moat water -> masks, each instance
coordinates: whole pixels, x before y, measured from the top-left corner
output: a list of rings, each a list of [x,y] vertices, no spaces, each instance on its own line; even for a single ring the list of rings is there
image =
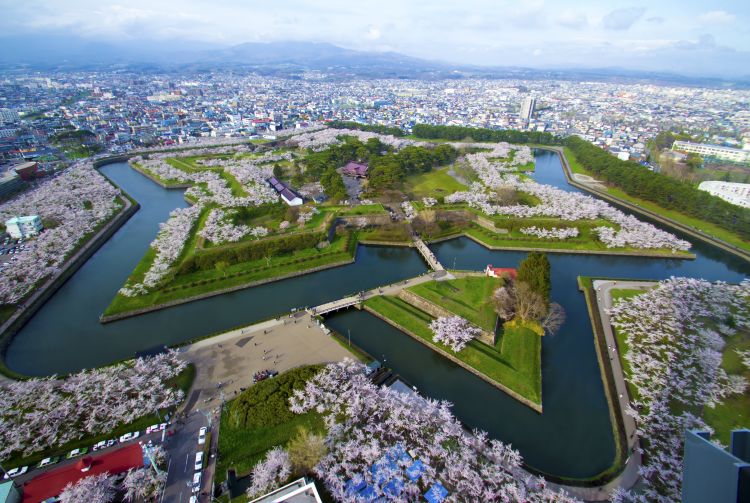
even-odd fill
[[[352,341],[395,370],[427,396],[452,402],[457,416],[468,426],[485,430],[491,435],[519,449],[530,467],[559,476],[588,478],[611,466],[614,456],[612,430],[595,352],[590,321],[575,279],[578,275],[649,279],[683,276],[738,282],[750,273],[750,265],[728,253],[682,236],[692,242],[696,260],[686,260],[563,254],[549,254],[552,271],[552,299],[564,307],[568,318],[557,336],[544,336],[542,350],[543,398],[544,413],[540,415],[368,313],[353,310],[334,315],[327,322],[341,333],[351,332]],[[141,209],[48,301],[10,343],[5,362],[15,371],[31,375],[49,375],[91,367],[134,356],[135,352],[163,344],[173,344],[288,312],[292,308],[318,304],[355,292],[420,274],[427,268],[413,249],[359,246],[354,264],[194,302],[105,325],[99,324],[99,317],[147,249],[170,210],[186,205],[179,190],[164,190],[123,163],[105,166],[100,171],[141,203]],[[525,252],[490,251],[463,237],[431,246],[442,264],[460,269],[482,269],[488,264],[513,268],[525,256]],[[576,192],[567,182],[556,154],[537,150],[535,180]]]

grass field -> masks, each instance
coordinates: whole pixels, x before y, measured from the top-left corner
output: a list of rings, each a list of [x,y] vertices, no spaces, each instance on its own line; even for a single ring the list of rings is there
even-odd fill
[[[674,210],[666,209],[652,202],[629,195],[619,188],[611,187],[606,187],[606,192],[611,195],[631,203],[642,208],[653,212],[664,218],[667,218],[715,237],[744,250],[750,252],[750,242],[744,240],[739,236],[716,225],[697,218],[688,216]],[[595,176],[584,168],[575,158],[572,152],[566,146],[565,154],[572,172],[591,176],[595,178]]]
[[[449,281],[435,281],[419,284],[409,288],[410,291],[427,300],[464,318],[490,333],[494,332],[497,318],[491,302],[494,291],[502,285],[503,280],[484,276],[478,277],[471,276]]]
[[[428,325],[432,320],[431,316],[396,297],[380,296],[365,301],[366,306],[417,336],[427,344],[453,355],[462,362],[534,403],[541,404],[541,337],[526,327],[516,327],[502,332],[494,348],[476,340],[470,342],[461,352],[456,353],[446,346],[432,340],[433,334]]]
[[[439,197],[446,196],[455,192],[466,190],[466,186],[460,183],[448,173],[449,168],[436,169],[428,172],[410,176],[404,181],[404,191],[414,199],[420,199],[424,197]]]
[[[706,423],[716,431],[712,439],[716,439],[729,446],[731,430],[747,427],[750,423],[750,391],[746,390],[744,394],[737,394],[725,399],[722,404],[713,408],[705,407],[701,414]],[[750,370],[743,365],[735,350],[750,350],[750,332],[741,332],[731,337],[726,339],[727,343],[723,350],[721,367],[729,374],[740,374],[750,381]],[[626,379],[631,373],[630,366],[625,357],[629,349],[626,340],[626,334],[614,329],[619,349],[619,357]],[[624,299],[641,294],[643,290],[623,289],[615,289],[611,291],[613,300]],[[630,383],[626,381],[631,398],[638,399],[638,390]]]
[[[219,441],[219,455],[216,467],[216,483],[224,482],[227,470],[233,467],[238,477],[246,475],[256,463],[263,459],[267,451],[276,446],[283,446],[303,427],[310,431],[322,433],[325,429],[321,416],[313,412],[297,415],[289,411],[289,399],[295,389],[301,389],[306,381],[318,371],[319,366],[308,366],[293,369],[274,378],[256,384],[225,405],[222,411]]]

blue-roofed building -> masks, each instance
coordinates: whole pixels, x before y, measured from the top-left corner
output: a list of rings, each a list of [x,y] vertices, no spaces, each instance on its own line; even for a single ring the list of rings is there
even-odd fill
[[[682,499],[683,503],[750,503],[750,429],[732,431],[729,451],[711,442],[709,433],[696,430],[687,431],[685,435]]]
[[[425,471],[425,465],[421,460],[417,460],[409,466],[406,470],[406,474],[408,478],[412,481],[416,481],[422,476]]]
[[[443,501],[448,495],[448,491],[437,481],[424,495],[425,500],[429,503],[439,503]]]

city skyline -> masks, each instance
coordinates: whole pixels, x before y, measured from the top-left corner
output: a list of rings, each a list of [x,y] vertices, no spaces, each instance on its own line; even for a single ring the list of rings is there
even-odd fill
[[[226,0],[204,4],[197,2],[132,2],[102,5],[88,0],[69,1],[63,6],[44,0],[6,5],[0,26],[7,37],[30,37],[41,43],[68,39],[132,46],[148,46],[155,52],[194,48],[217,49],[248,42],[300,41],[325,42],[349,49],[376,52],[394,52],[413,57],[456,64],[542,68],[622,68],[706,76],[745,77],[750,59],[750,39],[747,26],[748,8],[737,2],[715,2],[710,5],[700,2],[666,2],[654,5],[620,2],[605,5],[584,1],[550,5],[540,1],[492,3],[476,0],[457,6],[411,2],[407,5],[388,1],[354,7],[338,1],[313,6],[305,1],[287,2],[283,5],[254,6]]]

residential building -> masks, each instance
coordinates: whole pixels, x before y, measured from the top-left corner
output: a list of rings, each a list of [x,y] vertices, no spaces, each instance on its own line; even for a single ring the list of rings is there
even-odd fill
[[[688,142],[686,141],[675,141],[672,146],[672,150],[676,150],[688,153],[695,153],[705,157],[711,157],[723,160],[740,163],[745,163],[750,162],[750,150],[727,147],[716,145]]]
[[[43,228],[40,217],[36,215],[28,216],[14,217],[5,221],[6,230],[11,237],[15,239],[25,238],[39,234]]]
[[[8,481],[0,484],[0,503],[19,503],[21,500],[21,495],[18,489],[13,481]]]
[[[290,206],[298,206],[303,204],[303,198],[286,184],[275,177],[271,177],[267,180],[270,186],[270,187],[274,189],[285,203]]]
[[[35,179],[40,176],[39,167],[37,162],[26,162],[13,166],[13,170],[17,173],[22,180],[27,181]]]
[[[19,114],[14,110],[6,108],[2,108],[0,111],[0,123],[10,123],[19,120]]]
[[[250,501],[250,503],[322,503],[314,481],[308,482],[305,478],[301,478],[293,482],[277,489],[259,498]]]
[[[348,176],[358,178],[366,178],[368,171],[368,165],[366,164],[354,162],[353,161],[346,164],[342,169],[342,174]]]
[[[0,175],[0,198],[6,198],[23,189],[25,185],[17,173],[11,169]]]
[[[699,184],[698,188],[735,205],[750,208],[750,184],[716,181],[704,181]]]
[[[536,98],[528,96],[523,99],[519,116],[520,119],[527,121],[529,121],[533,115],[536,103]]]
[[[705,502],[718,503],[750,503],[750,429],[732,431],[729,451],[710,441],[710,433],[696,430],[686,431],[685,436],[683,471],[682,496],[683,503],[701,503]]]
[[[490,277],[499,278],[506,276],[515,279],[517,275],[516,269],[512,268],[497,268],[489,264],[485,269],[485,275]]]

